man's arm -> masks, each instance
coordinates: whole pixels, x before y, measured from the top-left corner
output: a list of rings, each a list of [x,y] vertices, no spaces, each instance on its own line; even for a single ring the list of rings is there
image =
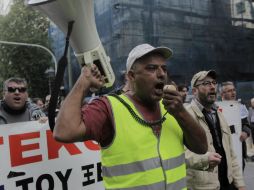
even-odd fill
[[[184,107],[183,105],[182,98],[179,92],[170,90],[166,90],[164,93],[163,98],[163,103],[165,107],[165,108],[169,113],[173,115],[179,124],[183,131],[185,143],[186,147],[195,153],[200,154],[204,154],[206,153],[208,148],[206,135],[204,130],[194,119],[187,111]]]
[[[60,110],[58,114],[55,126],[53,133],[54,138],[58,141],[65,142],[69,142],[82,141],[86,132],[86,128],[81,115],[81,108],[84,96],[87,94],[90,88],[100,88],[103,84],[103,78],[100,74],[97,67],[94,64],[91,68],[85,67],[82,69],[81,74],[78,79],[73,88],[66,98],[61,106]]]
[[[251,132],[250,125],[248,121],[247,117],[241,119],[242,125],[242,130],[241,134],[240,139],[242,142],[244,141],[250,136]]]
[[[174,116],[178,122],[183,131],[184,136],[185,144],[190,150],[197,154],[204,154],[206,153],[208,148],[206,135],[204,130],[194,119],[187,111],[184,107],[183,110],[174,115]]]
[[[216,166],[221,162],[221,157],[218,153],[214,152],[206,152],[206,154],[201,155],[193,153],[193,152],[186,148],[185,149],[185,157],[187,168],[192,169],[206,171],[213,171]]]

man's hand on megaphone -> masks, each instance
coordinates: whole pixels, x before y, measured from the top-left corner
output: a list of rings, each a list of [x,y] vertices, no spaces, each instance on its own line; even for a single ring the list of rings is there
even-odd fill
[[[98,68],[95,64],[90,65],[92,66],[84,66],[82,69],[81,74],[82,76],[80,77],[84,77],[87,83],[88,81],[90,88],[94,89],[98,89],[102,87],[104,85],[105,81],[105,76],[101,75],[101,74]]]
[[[165,85],[163,89],[163,98],[162,102],[165,108],[168,112],[169,113],[176,117],[180,112],[184,110],[183,102],[180,94],[177,90],[175,86],[173,85]]]

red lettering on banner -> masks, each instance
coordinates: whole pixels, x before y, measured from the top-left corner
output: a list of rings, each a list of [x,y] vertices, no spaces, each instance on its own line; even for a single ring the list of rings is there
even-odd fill
[[[60,143],[56,142],[54,139],[50,130],[47,130],[47,139],[48,155],[48,159],[54,159],[59,157],[59,150],[60,148],[65,147],[68,152],[72,155],[80,154],[82,153],[76,145],[71,143],[72,144]]]
[[[9,136],[10,153],[11,161],[11,166],[16,166],[23,165],[31,163],[38,162],[42,161],[42,155],[38,155],[27,157],[24,158],[22,155],[23,152],[31,150],[36,150],[40,148],[39,143],[30,144],[24,145],[22,145],[22,140],[26,140],[38,138],[40,137],[40,132],[33,132],[29,133],[13,135]]]
[[[91,140],[87,141],[84,142],[84,143],[86,147],[90,150],[100,150],[100,146],[93,141]]]
[[[3,137],[0,137],[0,145],[4,144]]]

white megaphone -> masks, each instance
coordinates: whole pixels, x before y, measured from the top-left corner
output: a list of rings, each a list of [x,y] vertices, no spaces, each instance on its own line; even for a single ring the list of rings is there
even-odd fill
[[[70,38],[70,43],[80,64],[83,66],[85,64],[87,65],[96,64],[102,74],[106,77],[105,82],[105,87],[109,87],[113,85],[115,78],[112,68],[110,64],[110,58],[106,54],[99,37],[96,27],[94,13],[93,0],[28,0],[27,4],[34,7],[38,10],[45,14],[66,34],[68,29],[68,24],[70,21],[74,21],[72,32]]]

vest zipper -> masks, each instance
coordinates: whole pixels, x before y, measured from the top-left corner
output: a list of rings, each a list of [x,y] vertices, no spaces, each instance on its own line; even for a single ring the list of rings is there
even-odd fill
[[[165,185],[165,190],[167,189],[167,181],[166,183],[167,180],[165,171],[163,167],[163,164],[160,152],[159,150],[161,149],[159,149],[160,145],[160,138],[162,129],[162,125],[161,128],[160,133],[158,137],[156,137],[157,141],[157,150],[160,160],[160,162],[163,173]]]

